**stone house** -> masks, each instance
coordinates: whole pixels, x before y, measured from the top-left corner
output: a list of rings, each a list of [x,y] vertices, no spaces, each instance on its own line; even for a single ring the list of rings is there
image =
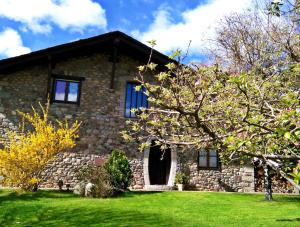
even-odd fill
[[[149,148],[142,153],[138,152],[135,144],[126,144],[122,139],[119,132],[124,129],[126,119],[136,117],[130,112],[130,108],[135,107],[147,106],[147,97],[141,92],[136,92],[134,88],[136,84],[134,80],[138,66],[147,63],[151,49],[145,45],[121,32],[116,31],[90,38],[52,47],[16,57],[0,60],[0,133],[5,138],[7,128],[16,129],[18,122],[17,109],[22,111],[29,112],[32,106],[37,106],[38,102],[45,103],[50,93],[51,101],[50,116],[60,119],[78,120],[83,122],[80,131],[80,137],[74,150],[60,154],[54,162],[45,170],[41,186],[50,188],[57,187],[58,180],[71,184],[71,188],[77,181],[74,175],[74,170],[87,163],[101,163],[113,149],[117,148],[125,151],[130,160],[134,175],[132,186],[135,189],[168,189],[173,187],[176,173],[183,165],[188,167],[190,175],[190,186],[195,189],[200,190],[249,192],[262,189],[255,184],[257,176],[252,165],[237,165],[223,166],[219,161],[217,152],[193,151],[188,155],[184,155],[175,150],[169,150],[164,154],[164,159],[160,160],[160,149],[156,147]],[[154,50],[151,59],[160,66],[167,64],[170,59],[166,56]],[[292,191],[287,187],[275,188],[275,191]]]

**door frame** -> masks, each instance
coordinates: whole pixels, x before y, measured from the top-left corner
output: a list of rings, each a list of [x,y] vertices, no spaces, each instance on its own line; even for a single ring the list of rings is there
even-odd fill
[[[170,148],[171,154],[171,164],[170,169],[169,178],[167,182],[167,186],[173,187],[174,185],[176,172],[177,166],[177,153],[175,149]],[[144,179],[145,184],[145,188],[150,185],[149,167],[149,163],[150,147],[146,147],[144,151],[143,165]],[[151,144],[152,139],[150,139],[147,141]]]

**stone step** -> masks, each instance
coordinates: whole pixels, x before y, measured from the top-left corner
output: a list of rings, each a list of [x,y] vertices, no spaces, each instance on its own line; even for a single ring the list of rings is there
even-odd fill
[[[145,185],[144,188],[144,190],[149,191],[169,191],[173,189],[173,187],[172,186],[164,185]]]

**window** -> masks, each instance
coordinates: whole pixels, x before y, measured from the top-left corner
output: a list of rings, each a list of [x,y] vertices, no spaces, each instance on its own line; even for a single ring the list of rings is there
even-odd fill
[[[83,79],[79,77],[78,78],[74,77],[66,77],[68,76],[60,77],[54,76],[53,83],[52,101],[54,102],[67,103],[79,104],[80,98],[81,82]]]
[[[138,86],[141,84],[134,82],[129,82],[127,83],[126,92],[125,111],[125,117],[129,118],[133,118],[136,117],[136,114],[131,112],[132,109],[138,109],[142,107],[147,108],[148,106],[147,96],[145,93],[146,89],[143,87],[138,91],[135,90],[136,86]]]
[[[218,152],[215,150],[205,151],[207,150],[201,150],[199,153],[199,158],[198,165],[200,169],[217,169],[219,165],[218,164]]]

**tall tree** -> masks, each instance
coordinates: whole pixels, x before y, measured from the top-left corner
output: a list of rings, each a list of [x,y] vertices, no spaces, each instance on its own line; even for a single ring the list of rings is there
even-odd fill
[[[245,13],[230,15],[222,20],[217,30],[217,37],[214,42],[215,46],[213,53],[214,59],[222,59],[220,62],[222,66],[231,71],[238,72],[254,72],[256,76],[265,78],[270,77],[282,70],[293,66],[293,64],[299,63],[300,59],[299,27],[300,23],[299,15],[300,5],[300,0],[287,0],[281,1],[277,0],[271,1],[261,1],[257,0],[254,8]],[[265,173],[268,174],[269,166],[273,166],[264,161]],[[268,176],[264,179],[270,179]],[[271,182],[266,183],[271,185]]]
[[[221,71],[217,67],[203,68],[190,67],[171,63],[168,71],[157,73],[155,83],[146,82],[142,72],[138,80],[147,90],[148,99],[151,104],[149,109],[131,110],[138,112],[138,119],[128,122],[129,131],[123,133],[123,137],[129,141],[136,139],[141,142],[141,150],[150,145],[148,138],[155,139],[157,143],[163,146],[183,146],[188,149],[196,149],[212,147],[218,148],[224,161],[229,161],[237,158],[248,157],[258,158],[279,171],[284,171],[284,167],[292,162],[300,159],[299,148],[300,140],[299,72],[300,68],[299,63],[283,71],[275,73],[266,78],[251,72],[239,74],[232,74]],[[153,68],[150,63],[147,68]],[[144,70],[148,66],[140,68]]]
[[[224,17],[216,30],[216,38],[212,42],[213,47],[211,51],[213,57],[225,67],[231,71],[240,72],[255,71],[260,75],[262,74],[269,75],[271,70],[275,70],[279,67],[284,67],[292,62],[300,62],[299,27],[299,21],[294,18],[299,17],[299,1],[296,1],[295,6],[287,1],[284,5],[280,5],[267,1],[268,4],[257,3],[256,7],[244,13],[237,13]],[[275,5],[279,7],[270,7]]]
[[[152,63],[139,67],[140,75],[137,79],[146,89],[151,108],[146,109],[132,110],[139,112],[137,120],[127,122],[130,129],[123,133],[123,137],[130,141],[136,139],[141,142],[141,150],[150,145],[148,138],[152,138],[163,147],[170,146],[179,146],[189,149],[195,149],[215,147],[219,150],[223,161],[229,161],[237,158],[250,157],[260,160],[265,167],[265,172],[267,199],[272,199],[268,169],[272,167],[278,171],[296,187],[300,188],[297,184],[288,177],[286,170],[300,159],[300,130],[299,79],[300,66],[299,61],[299,37],[293,21],[291,22],[285,19],[283,24],[269,20],[265,16],[248,12],[242,15],[236,14],[225,18],[218,30],[215,49],[217,64],[211,67],[200,67],[196,65],[187,65],[177,64],[173,62],[166,65],[167,70],[160,72],[155,71],[156,65]],[[144,75],[146,71],[154,72],[155,83],[151,83],[145,80]],[[262,24],[264,20],[266,26],[257,26]]]

